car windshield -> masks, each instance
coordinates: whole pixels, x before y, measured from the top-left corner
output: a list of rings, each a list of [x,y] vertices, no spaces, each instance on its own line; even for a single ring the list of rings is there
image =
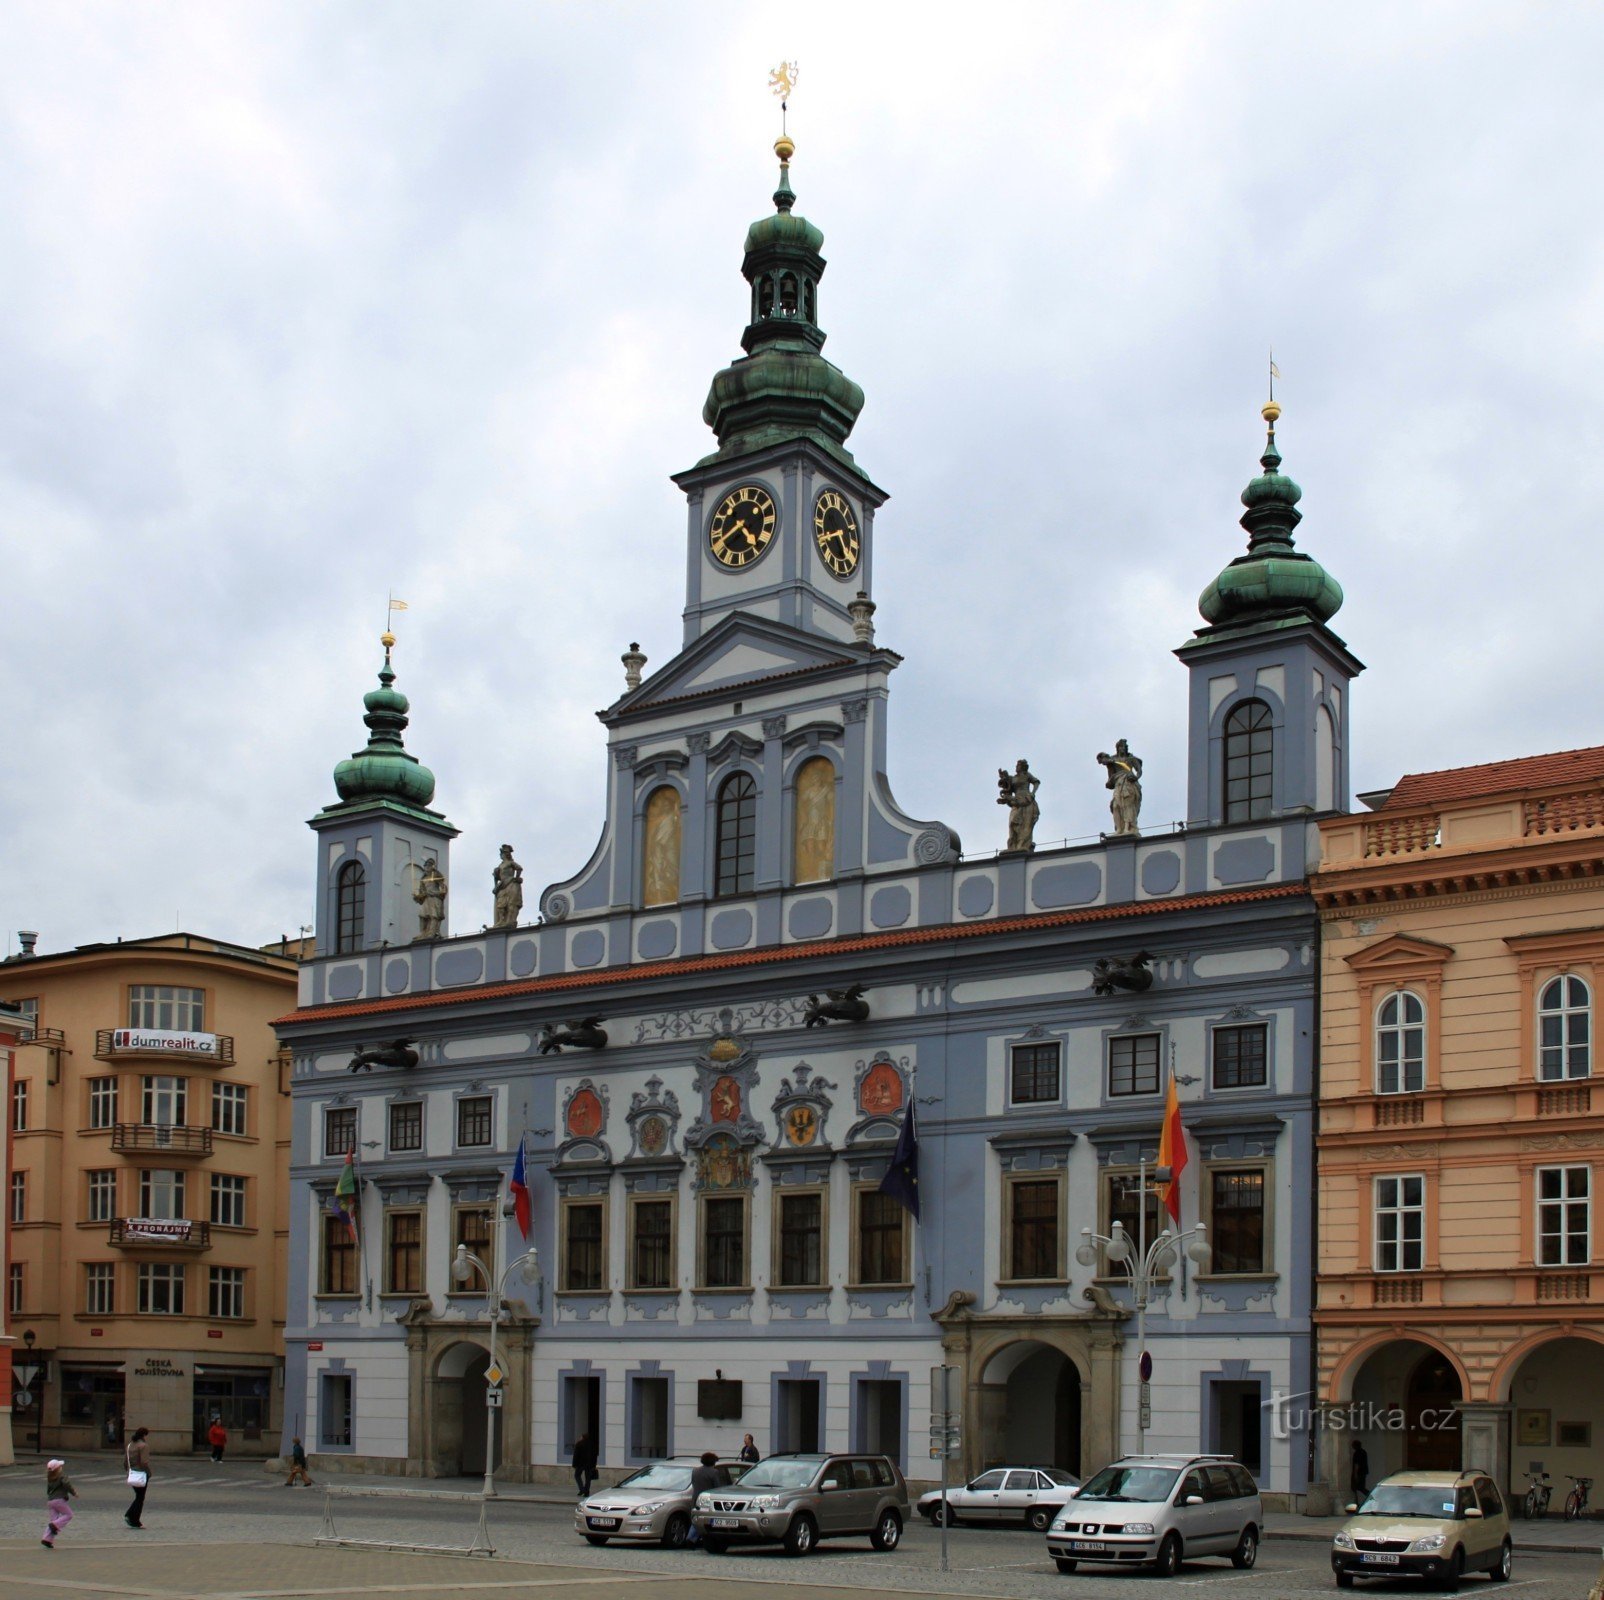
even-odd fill
[[[691,1480],[691,1468],[664,1462],[657,1462],[642,1468],[620,1482],[618,1488],[678,1490],[689,1489]]]
[[[1167,1499],[1179,1475],[1175,1469],[1144,1466],[1126,1466],[1114,1465],[1101,1470],[1082,1487],[1077,1498],[1081,1500],[1151,1503]]]
[[[1359,1508],[1359,1515],[1382,1515],[1425,1518],[1436,1520],[1454,1516],[1456,1508],[1456,1490],[1454,1485],[1411,1485],[1383,1483],[1376,1486]]]
[[[1074,1487],[1080,1481],[1071,1474],[1055,1468],[1038,1469],[1043,1471],[1051,1480],[1054,1484]]]
[[[741,1480],[741,1488],[756,1490],[778,1490],[802,1488],[810,1484],[819,1469],[819,1462],[789,1461],[774,1459],[755,1465]]]

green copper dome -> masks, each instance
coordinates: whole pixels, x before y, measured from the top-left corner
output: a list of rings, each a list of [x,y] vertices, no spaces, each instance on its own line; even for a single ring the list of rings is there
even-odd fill
[[[1260,458],[1264,471],[1247,485],[1240,498],[1247,509],[1240,521],[1249,534],[1249,550],[1226,567],[1201,595],[1198,608],[1210,624],[1224,624],[1303,612],[1323,624],[1343,605],[1343,589],[1314,558],[1294,548],[1293,533],[1302,516],[1296,508],[1303,491],[1292,479],[1279,471],[1281,460],[1273,430],[1281,408],[1272,400],[1262,411],[1269,430],[1265,454]]]
[[[703,461],[712,461],[798,438],[809,438],[851,465],[854,461],[844,446],[865,401],[862,389],[820,354],[826,338],[817,321],[818,286],[825,268],[822,231],[793,212],[795,197],[789,182],[789,161],[795,146],[783,136],[774,146],[781,160],[780,182],[774,195],[775,213],[752,224],[747,233],[742,271],[751,287],[751,319],[740,341],[747,355],[716,374],[703,410],[704,419],[717,435],[720,448]]]
[[[393,686],[395,678],[390,655],[394,637],[385,634],[385,661],[378,675],[380,686],[364,695],[365,723],[371,732],[367,747],[338,764],[334,772],[335,787],[342,801],[353,802],[387,798],[420,807],[427,806],[435,791],[435,775],[403,749],[402,736],[408,722],[409,700]]]

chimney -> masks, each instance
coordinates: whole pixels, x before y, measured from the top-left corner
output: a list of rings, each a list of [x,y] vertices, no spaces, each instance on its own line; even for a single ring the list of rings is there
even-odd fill
[[[20,948],[18,959],[29,959],[34,958],[36,953],[35,949],[39,935],[38,931],[24,930],[18,930],[18,937]]]

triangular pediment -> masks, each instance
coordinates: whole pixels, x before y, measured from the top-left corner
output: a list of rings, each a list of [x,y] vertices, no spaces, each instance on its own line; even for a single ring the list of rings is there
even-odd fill
[[[1456,953],[1453,947],[1433,941],[1405,935],[1392,935],[1343,959],[1355,970],[1385,970],[1390,967],[1414,969],[1424,964],[1441,966]]]
[[[602,714],[605,721],[699,694],[717,694],[806,671],[863,666],[864,653],[781,623],[737,611],[729,615]]]

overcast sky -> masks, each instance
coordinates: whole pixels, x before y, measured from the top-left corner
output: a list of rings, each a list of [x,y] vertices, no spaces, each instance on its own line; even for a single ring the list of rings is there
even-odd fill
[[[791,119],[798,209],[825,231],[827,352],[868,394],[851,449],[892,498],[877,520],[877,638],[907,658],[893,680],[890,781],[908,811],[954,824],[972,852],[1003,843],[994,770],[1025,755],[1043,781],[1038,841],[1093,834],[1108,820],[1097,753],[1123,734],[1147,763],[1145,826],[1183,814],[1185,671],[1170,653],[1197,626],[1196,595],[1244,543],[1237,495],[1258,467],[1267,345],[1277,353],[1285,467],[1305,488],[1300,539],[1347,591],[1334,626],[1368,667],[1353,698],[1355,789],[1386,786],[1402,772],[1598,743],[1604,208],[1598,205],[1604,12],[1594,5],[917,5],[165,4],[10,3],[0,25],[0,532],[5,554],[0,649],[0,932],[41,929],[41,950],[183,928],[255,944],[310,922],[315,849],[304,820],[333,798],[332,766],[358,746],[390,589],[408,601],[395,662],[414,711],[407,745],[438,774],[437,804],[458,827],[452,902],[459,931],[488,920],[496,846],[513,841],[534,891],[584,863],[599,831],[607,770],[596,711],[623,690],[619,654],[635,639],[660,667],[682,636],[684,504],[668,478],[712,448],[699,414],[712,374],[740,352],[743,230],[772,207],[775,61],[802,63]]]

